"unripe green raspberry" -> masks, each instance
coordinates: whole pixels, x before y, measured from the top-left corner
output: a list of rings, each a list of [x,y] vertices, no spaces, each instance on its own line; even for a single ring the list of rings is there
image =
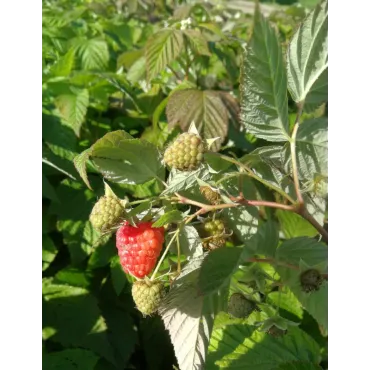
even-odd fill
[[[225,226],[222,220],[218,219],[214,220],[212,220],[205,222],[204,227],[204,228],[210,236],[221,235],[224,233],[225,227]]]
[[[256,304],[252,301],[248,300],[243,294],[239,293],[234,293],[230,298],[228,308],[228,313],[234,317],[237,318],[247,318],[252,312],[256,310],[259,311],[259,309]]]
[[[221,199],[220,194],[215,191],[214,191],[208,186],[201,186],[200,189],[201,194],[212,204],[216,204],[220,203]]]
[[[319,271],[315,269],[309,269],[300,274],[300,281],[302,289],[306,293],[319,290],[320,287],[323,282],[323,277]]]
[[[117,225],[121,222],[124,212],[124,208],[120,202],[118,198],[110,196],[102,196],[97,202],[94,206],[90,215],[90,221],[95,229],[99,232],[104,232],[109,230],[113,227]]]
[[[198,135],[191,133],[183,133],[167,148],[164,154],[164,162],[170,167],[172,167],[182,171],[189,171],[194,170],[198,168],[203,159],[203,154],[205,150],[205,145],[202,140]]]
[[[217,249],[224,246],[226,242],[225,238],[224,238],[221,236],[216,236],[208,240],[204,241],[203,244],[203,249],[211,251]]]
[[[285,330],[281,329],[274,325],[272,325],[267,331],[268,334],[274,337],[279,337],[283,336],[287,334],[287,330]]]
[[[152,282],[148,280],[143,281],[137,281],[133,283],[132,290],[132,296],[138,310],[144,314],[142,315],[150,315],[156,312],[165,294],[164,285],[158,281]]]

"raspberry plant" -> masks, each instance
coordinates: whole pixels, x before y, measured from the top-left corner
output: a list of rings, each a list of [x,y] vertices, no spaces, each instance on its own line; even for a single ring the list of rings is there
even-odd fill
[[[190,2],[179,7],[169,0],[155,8],[147,2],[86,3],[81,0],[71,12],[67,1],[45,2],[43,64],[43,115],[46,123],[43,144],[45,216],[43,254],[43,297],[44,311],[43,348],[47,368],[56,368],[72,362],[76,368],[111,369],[133,368],[194,370],[199,369],[327,369],[327,296],[328,292],[327,169],[327,1],[321,1],[311,10],[300,7],[278,7],[256,4],[252,14],[222,1],[218,6]],[[153,351],[153,336],[163,347],[163,352]],[[219,20],[228,19],[228,25],[222,28]]]

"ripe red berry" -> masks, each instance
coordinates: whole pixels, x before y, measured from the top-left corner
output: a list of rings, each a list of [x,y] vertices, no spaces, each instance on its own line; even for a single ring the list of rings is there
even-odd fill
[[[118,250],[118,254],[120,258],[120,262],[125,272],[130,274],[138,278],[142,278],[149,274],[154,268],[163,245],[164,239],[164,228],[153,228],[151,222],[144,222],[137,225],[137,227],[129,225],[126,221],[123,226],[117,231],[116,238],[116,246]]]

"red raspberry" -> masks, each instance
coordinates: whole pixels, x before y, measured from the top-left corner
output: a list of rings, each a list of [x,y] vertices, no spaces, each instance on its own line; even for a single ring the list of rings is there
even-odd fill
[[[129,225],[127,221],[119,229],[116,234],[116,246],[118,250],[118,254],[120,258],[120,262],[125,272],[130,274],[138,278],[142,278],[149,274],[154,268],[159,255],[162,249],[164,238],[164,228],[152,228],[152,222],[144,222],[137,225],[137,227]]]

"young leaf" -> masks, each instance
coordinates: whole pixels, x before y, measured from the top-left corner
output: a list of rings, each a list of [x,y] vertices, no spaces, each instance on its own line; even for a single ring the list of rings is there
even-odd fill
[[[71,89],[69,94],[66,94],[58,96],[55,101],[55,105],[56,105],[62,118],[69,124],[74,131],[77,136],[79,136],[81,126],[85,118],[86,113],[89,102],[89,94],[87,89],[78,89],[74,88],[73,90]]]
[[[211,177],[207,168],[201,166],[197,169],[193,171],[188,172],[184,172],[175,170],[172,171],[172,175],[169,180],[168,187],[163,191],[162,195],[172,194],[176,192],[183,191],[189,189],[196,183],[199,178],[205,181]]]
[[[92,190],[91,186],[88,179],[86,168],[86,163],[88,159],[91,152],[91,148],[88,148],[81,153],[76,156],[73,161],[76,169],[80,175],[87,187]]]
[[[72,71],[73,67],[74,67],[75,51],[72,47],[67,53],[63,56],[52,66],[50,71],[54,76],[59,77],[64,77],[69,76]]]
[[[153,35],[147,40],[145,53],[146,57],[147,79],[150,80],[156,76],[161,71],[170,63],[177,58],[181,51],[183,46],[183,36],[181,31],[169,28],[161,30]]]
[[[228,112],[220,93],[216,91],[208,90],[203,91],[192,89],[175,91],[170,97],[166,109],[169,126],[173,127],[178,123],[183,131],[187,131],[193,121],[203,138],[208,139],[218,137],[222,138],[212,145],[212,150],[218,150],[227,134],[229,121]]]
[[[220,316],[222,317],[217,322],[213,331],[209,347],[209,351],[206,368],[210,370],[222,369],[235,370],[233,369],[253,370],[257,369],[264,370],[271,370],[280,369],[279,366],[290,365],[293,361],[302,364],[309,363],[309,369],[319,369],[318,365],[320,361],[320,348],[316,342],[307,334],[301,329],[294,327],[290,327],[287,334],[280,338],[274,338],[263,332],[256,330],[254,326],[234,322],[225,315]],[[296,370],[301,369],[297,366]]]
[[[314,84],[321,78],[322,79],[315,88],[321,91],[325,88],[325,74],[327,74],[328,62],[328,2],[325,0],[318,4],[314,10],[309,14],[293,37],[289,47],[287,58],[288,64],[288,87],[295,102],[300,102],[304,101]]]
[[[240,115],[241,121],[246,127],[249,132],[257,137],[270,141],[289,141],[289,130],[287,84],[286,70],[279,40],[274,30],[262,15],[258,6],[255,12],[254,28],[252,37],[244,54],[241,71],[241,82],[240,86],[241,106],[241,111]]]
[[[160,227],[165,225],[166,224],[175,222],[179,222],[183,220],[182,212],[181,212],[177,210],[172,210],[162,215],[152,226],[155,227]]]
[[[109,60],[109,51],[107,43],[103,40],[94,38],[96,39],[82,40],[77,40],[75,43],[75,49],[78,55],[81,59],[82,69],[86,70],[90,70],[103,71],[107,68]]]
[[[151,143],[137,139],[131,139],[129,135],[123,131],[119,130],[107,134],[93,145],[90,157],[98,169],[106,179],[119,183],[134,184],[141,184],[159,176],[161,173],[162,167],[160,155],[156,147]]]

